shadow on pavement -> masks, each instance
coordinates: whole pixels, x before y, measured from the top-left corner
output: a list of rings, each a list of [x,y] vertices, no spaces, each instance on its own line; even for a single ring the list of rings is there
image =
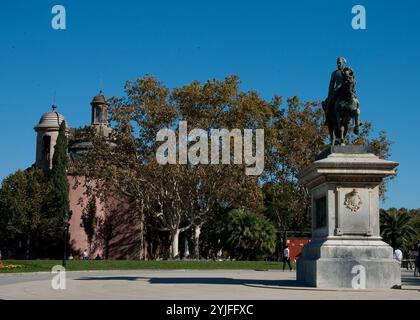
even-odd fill
[[[92,280],[101,281],[105,280],[124,281],[135,281],[143,279],[150,279],[148,278],[141,277],[135,276],[94,276],[90,277],[83,277],[75,279],[76,280]]]
[[[271,280],[249,279],[241,279],[210,277],[156,277],[154,278],[134,276],[94,276],[90,277],[82,277],[75,280],[94,280],[98,281],[109,280],[114,280],[119,281],[124,280],[128,281],[145,280],[149,280],[149,283],[154,284],[203,284],[226,285],[237,285],[254,284],[261,285],[272,286],[276,285],[295,287],[299,286],[295,280]]]
[[[252,279],[241,279],[210,277],[159,277],[153,278],[133,276],[98,276],[96,277],[82,277],[74,280],[87,281],[130,281],[147,280],[151,284],[192,284],[215,285],[240,285],[259,288],[270,289],[304,290],[330,291],[335,291],[337,290],[321,289],[317,289],[304,286],[295,280],[274,280]]]

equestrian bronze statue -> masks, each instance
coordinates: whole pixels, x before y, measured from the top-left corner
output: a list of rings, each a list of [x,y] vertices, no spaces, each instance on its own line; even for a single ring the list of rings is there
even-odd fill
[[[344,58],[337,58],[337,65],[338,69],[332,73],[329,89],[329,93],[327,99],[321,103],[325,114],[326,124],[328,127],[330,138],[330,144],[334,145],[338,144],[345,145],[345,139],[348,132],[351,119],[354,119],[354,134],[359,135],[359,125],[360,127],[359,116],[360,112],[359,107],[359,102],[356,96],[355,87],[355,83],[356,83],[353,71],[350,67],[345,67],[346,61]]]

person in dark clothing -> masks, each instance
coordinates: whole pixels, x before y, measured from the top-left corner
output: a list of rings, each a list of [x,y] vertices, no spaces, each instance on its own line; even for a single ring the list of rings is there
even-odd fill
[[[418,242],[415,248],[416,256],[414,272],[414,276],[420,276],[420,242]]]

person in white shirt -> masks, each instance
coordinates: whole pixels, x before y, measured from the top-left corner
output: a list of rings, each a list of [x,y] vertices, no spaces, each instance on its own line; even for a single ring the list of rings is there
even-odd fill
[[[86,248],[83,253],[83,260],[85,261],[89,260],[89,256]]]
[[[402,262],[403,256],[402,252],[398,247],[394,252],[394,258],[400,265]]]
[[[288,245],[287,244],[283,252],[283,272],[285,269],[286,261],[288,265],[291,272],[293,270],[291,265],[290,262],[290,251],[288,247]]]

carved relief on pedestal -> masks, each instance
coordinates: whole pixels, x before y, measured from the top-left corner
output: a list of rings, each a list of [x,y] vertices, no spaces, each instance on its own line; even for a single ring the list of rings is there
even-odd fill
[[[344,204],[346,207],[347,208],[354,213],[357,213],[362,206],[363,203],[360,195],[356,189],[353,189],[353,191],[345,195],[345,199]]]

